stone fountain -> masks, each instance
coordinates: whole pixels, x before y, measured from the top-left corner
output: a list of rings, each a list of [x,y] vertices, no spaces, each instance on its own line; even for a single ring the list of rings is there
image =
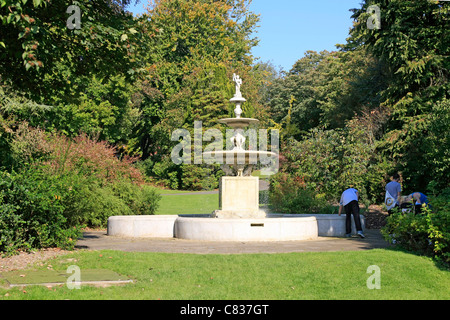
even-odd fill
[[[266,212],[259,209],[259,177],[250,177],[253,162],[258,161],[259,157],[263,156],[268,157],[275,157],[279,156],[275,152],[261,151],[245,150],[245,145],[246,139],[244,135],[244,130],[251,125],[258,125],[260,120],[248,118],[240,118],[243,112],[241,106],[247,100],[242,95],[240,89],[243,81],[234,73],[233,80],[236,84],[236,92],[234,96],[230,101],[236,104],[234,111],[236,118],[219,119],[219,123],[224,124],[233,129],[234,133],[231,139],[232,150],[225,151],[205,152],[204,156],[216,159],[220,159],[220,163],[223,164],[224,171],[231,172],[224,167],[231,165],[236,167],[236,177],[228,176],[222,178],[220,184],[220,195],[219,202],[221,209],[213,213],[212,217],[222,219],[233,219],[254,218],[259,219],[266,218]],[[247,176],[244,177],[244,169],[248,165]]]
[[[175,238],[187,240],[212,241],[292,241],[317,239],[318,235],[318,223],[315,216],[271,215],[260,209],[259,202],[259,178],[250,176],[252,165],[263,157],[278,157],[276,153],[260,150],[245,150],[246,140],[244,133],[245,128],[260,123],[257,119],[242,118],[242,105],[246,100],[242,95],[240,89],[243,81],[235,74],[232,78],[236,85],[236,93],[230,101],[236,105],[234,112],[236,117],[218,120],[219,122],[226,125],[235,131],[231,139],[232,150],[205,152],[204,156],[220,160],[221,165],[234,167],[236,174],[222,177],[220,184],[219,198],[220,209],[207,216],[185,216],[181,211],[179,216],[122,216],[108,218],[108,235],[137,238]]]
[[[231,139],[232,150],[207,152],[202,155],[206,157],[217,159],[225,166],[235,166],[236,176],[223,176],[220,183],[219,198],[220,210],[215,211],[209,218],[187,217],[179,217],[175,224],[175,238],[209,241],[270,241],[307,240],[317,238],[318,234],[317,222],[315,217],[288,218],[284,217],[268,217],[266,212],[260,209],[259,200],[259,177],[251,177],[251,168],[254,163],[259,161],[261,157],[278,157],[277,153],[261,150],[245,150],[246,140],[243,130],[252,125],[257,125],[260,120],[248,118],[242,118],[242,105],[246,100],[242,95],[240,90],[242,83],[240,77],[234,74],[233,79],[236,85],[236,93],[230,101],[236,105],[234,111],[236,118],[219,119],[219,123],[224,124],[233,129],[234,133]],[[244,169],[249,166],[245,175]]]

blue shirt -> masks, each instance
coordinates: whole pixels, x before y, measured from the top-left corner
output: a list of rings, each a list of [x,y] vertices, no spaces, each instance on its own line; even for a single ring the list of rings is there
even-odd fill
[[[340,202],[340,205],[345,206],[351,202],[355,200],[358,201],[358,199],[357,190],[353,188],[348,188],[350,189],[345,190],[342,194]]]
[[[396,202],[398,201],[397,196],[398,198],[398,193],[402,191],[401,188],[401,184],[396,181],[392,181],[386,185],[386,190],[393,198]]]
[[[428,199],[426,195],[422,193],[418,192],[415,192],[410,195],[411,197],[412,195],[412,198],[415,193],[419,193],[420,195],[420,203],[418,203],[416,200],[416,204],[424,204],[428,204]]]

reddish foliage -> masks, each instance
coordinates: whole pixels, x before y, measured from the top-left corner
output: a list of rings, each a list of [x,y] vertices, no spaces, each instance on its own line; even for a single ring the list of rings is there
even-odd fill
[[[123,156],[121,160],[118,157],[116,147],[112,146],[106,142],[91,139],[85,133],[71,139],[59,134],[53,134],[48,140],[50,145],[51,153],[50,159],[45,162],[49,165],[49,169],[55,174],[62,174],[69,171],[74,171],[87,177],[94,176],[98,179],[105,182],[113,182],[120,179],[126,179],[139,184],[145,183],[141,172],[132,165],[139,159],[135,157]]]
[[[25,161],[37,162],[46,165],[49,174],[56,175],[63,175],[70,172],[75,172],[87,178],[95,178],[104,183],[110,183],[119,180],[128,180],[138,184],[144,184],[144,178],[140,171],[132,165],[139,159],[136,157],[124,156],[120,159],[116,148],[104,141],[89,138],[85,133],[71,139],[61,134],[49,134],[41,129],[29,127],[27,123],[22,123],[15,134],[14,143],[14,152]]]

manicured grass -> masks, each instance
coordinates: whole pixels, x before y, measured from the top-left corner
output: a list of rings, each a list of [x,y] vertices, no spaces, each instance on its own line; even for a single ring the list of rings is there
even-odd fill
[[[210,214],[214,211],[219,209],[219,194],[199,194],[193,193],[186,195],[174,195],[162,196],[159,208],[156,213],[158,215],[169,215],[192,214]]]
[[[441,269],[430,259],[399,251],[380,249],[368,251],[276,254],[232,255],[202,255],[182,254],[136,253],[113,251],[82,251],[58,258],[50,262],[54,269],[64,272],[69,265],[78,265],[81,270],[96,269],[111,270],[136,280],[134,284],[104,288],[84,286],[79,290],[69,290],[66,285],[52,289],[36,286],[23,288],[0,288],[0,299],[149,299],[178,300],[269,300],[336,299],[450,299],[450,272]],[[381,271],[381,290],[371,290],[367,289],[367,279],[372,275],[367,273],[367,268],[372,265],[377,265]],[[0,284],[6,284],[1,279]]]

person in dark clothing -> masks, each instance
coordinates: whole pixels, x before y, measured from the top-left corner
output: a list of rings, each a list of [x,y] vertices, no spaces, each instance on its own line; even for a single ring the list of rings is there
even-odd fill
[[[351,218],[353,214],[358,236],[365,239],[364,233],[363,235],[360,217],[359,198],[359,194],[357,190],[353,188],[349,188],[343,192],[340,201],[339,216],[341,216],[343,209],[345,209],[346,217],[346,236],[351,237],[352,220]]]

